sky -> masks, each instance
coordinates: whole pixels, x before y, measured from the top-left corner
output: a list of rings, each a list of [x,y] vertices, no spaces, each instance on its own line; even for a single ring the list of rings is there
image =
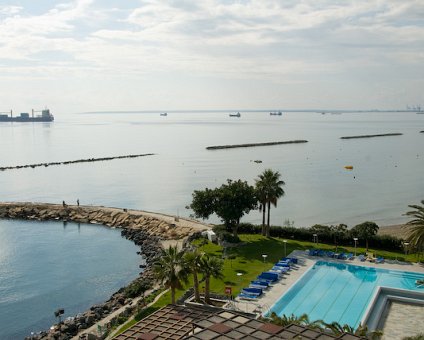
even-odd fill
[[[33,108],[49,107],[56,113],[69,113],[93,111],[164,110],[289,109],[403,109],[408,105],[424,104],[424,0],[357,0],[353,1],[321,0],[253,0],[249,1],[183,0],[73,0],[3,0],[0,4],[0,111],[26,112]]]

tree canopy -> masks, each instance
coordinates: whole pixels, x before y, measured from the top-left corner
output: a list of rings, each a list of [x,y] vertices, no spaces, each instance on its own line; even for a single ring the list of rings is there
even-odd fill
[[[361,239],[365,239],[366,241],[366,249],[368,252],[368,239],[377,234],[379,228],[377,224],[374,222],[367,221],[360,224],[359,224],[352,228],[352,234],[356,236]]]
[[[249,185],[246,181],[239,180],[235,181],[228,179],[226,183],[217,188],[213,189],[198,190],[193,193],[193,199],[190,207],[194,212],[195,217],[205,219],[214,213],[224,222],[227,228],[233,231],[234,236],[237,236],[237,228],[242,217],[257,207],[257,200],[254,186]]]

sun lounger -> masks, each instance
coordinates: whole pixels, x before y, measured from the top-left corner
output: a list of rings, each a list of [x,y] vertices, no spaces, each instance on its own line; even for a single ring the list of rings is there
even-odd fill
[[[257,283],[250,283],[249,286],[249,288],[258,288],[264,290],[268,288],[269,286]]]
[[[289,261],[289,263],[298,264],[298,259],[293,257],[285,257],[280,260],[281,261]]]
[[[283,267],[277,266],[273,266],[270,271],[273,272],[278,272],[280,274],[286,273],[289,269],[289,267]]]
[[[269,279],[259,278],[259,276],[258,276],[255,281],[256,282],[262,282],[268,284],[268,286],[271,286],[273,282],[273,281]]]
[[[277,262],[275,265],[275,266],[284,267],[290,268],[290,264],[285,262]]]
[[[352,260],[354,257],[353,253],[349,253],[345,255],[347,260]]]
[[[382,257],[378,257],[375,259],[375,263],[384,263],[385,259]]]
[[[245,300],[257,300],[258,298],[259,297],[254,295],[243,293],[243,292],[238,295],[238,298]]]
[[[277,273],[267,272],[262,272],[258,277],[258,279],[262,279],[269,280],[271,282],[275,282],[279,280],[279,275]]]
[[[242,289],[242,293],[243,293],[256,296],[261,296],[263,294],[263,290],[260,288],[255,288],[251,287],[249,288],[244,288]]]
[[[364,262],[366,259],[366,257],[362,254],[361,253],[358,257],[358,259],[362,262]]]
[[[334,257],[334,254],[336,254],[332,251],[327,251],[326,254],[327,257],[332,257],[330,258]]]
[[[250,284],[255,284],[262,285],[268,287],[270,286],[270,283],[264,280],[254,280],[250,282],[252,283]]]

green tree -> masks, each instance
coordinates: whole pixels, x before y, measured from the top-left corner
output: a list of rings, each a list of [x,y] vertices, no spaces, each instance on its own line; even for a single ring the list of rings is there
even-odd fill
[[[218,279],[222,279],[223,277],[222,271],[224,262],[220,259],[214,256],[204,255],[201,260],[201,271],[204,276],[205,280],[205,302],[210,305],[210,278],[212,277]]]
[[[410,242],[412,246],[417,248],[418,250],[422,250],[424,247],[424,200],[421,201],[422,206],[420,205],[409,205],[407,206],[415,210],[408,211],[405,215],[409,217],[414,218],[405,224],[405,228],[407,228],[407,232],[408,234],[407,238],[408,242]]]
[[[178,251],[177,246],[171,246],[166,249],[162,249],[161,254],[158,260],[154,263],[153,270],[156,277],[166,288],[170,288],[171,292],[171,300],[172,304],[175,304],[175,289],[182,289],[182,282],[187,282],[187,271],[184,265],[183,257],[184,255],[184,251]]]
[[[359,238],[367,240],[366,241],[366,251],[368,251],[368,242],[371,237],[377,234],[379,228],[377,224],[373,222],[367,221],[357,225],[351,230],[352,234],[353,235]]]
[[[193,275],[193,284],[195,301],[200,303],[199,283],[198,274],[201,270],[201,262],[202,254],[197,250],[185,253],[183,260],[184,260],[184,266],[187,271]]]
[[[232,230],[234,236],[237,236],[237,230],[241,218],[251,210],[256,208],[257,204],[255,189],[246,182],[241,180],[233,181],[228,179],[227,183],[216,189],[207,189],[203,191],[195,191],[193,194],[193,200],[189,207],[194,211],[194,216],[198,218],[207,219],[213,213],[220,217],[228,230]]]
[[[282,187],[286,183],[280,179],[281,175],[278,171],[274,172],[274,171],[270,169],[266,169],[263,173],[259,175],[256,181],[256,187],[257,195],[260,201],[260,204],[262,207],[263,214],[265,214],[265,206],[267,210],[267,215],[266,236],[269,237],[270,227],[270,214],[271,204],[276,207],[278,199],[283,196],[285,193]]]
[[[189,206],[194,212],[196,218],[206,219],[215,212],[216,201],[217,195],[216,193],[217,189],[211,189],[207,188],[204,190],[195,190],[192,195],[193,199],[191,205]]]
[[[348,232],[347,225],[343,224],[338,224],[340,225],[334,226],[332,225],[330,228],[334,241],[336,249],[336,253],[338,249],[339,240],[345,236]]]

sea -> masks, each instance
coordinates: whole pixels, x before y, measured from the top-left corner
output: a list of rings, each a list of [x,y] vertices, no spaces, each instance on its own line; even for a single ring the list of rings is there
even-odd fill
[[[0,171],[0,201],[21,201],[75,204],[78,198],[81,205],[97,205],[136,209],[189,217],[193,212],[188,208],[194,191],[218,187],[230,179],[241,179],[253,185],[259,174],[268,169],[281,172],[285,194],[271,210],[271,224],[307,227],[316,224],[346,224],[350,227],[365,221],[373,221],[381,226],[405,223],[408,219],[403,215],[410,209],[408,205],[417,204],[424,199],[424,132],[424,116],[413,112],[341,112],[337,114],[317,112],[285,112],[280,116],[272,116],[266,111],[241,111],[241,117],[229,117],[230,111],[169,112],[166,117],[157,112],[105,112],[62,114],[52,109],[55,119],[53,123],[0,123],[0,167],[152,153],[152,156]],[[64,226],[59,223],[0,221],[0,297],[7,291],[12,297],[0,302],[0,321],[6,310],[15,310],[14,319],[25,319],[30,307],[11,309],[11,302],[21,303],[28,295],[37,294],[42,297],[49,288],[47,284],[26,284],[17,289],[13,274],[26,272],[30,276],[44,274],[46,282],[56,282],[55,273],[47,264],[57,255],[75,262],[69,266],[66,276],[70,286],[84,279],[73,273],[73,269],[95,253],[100,256],[108,255],[99,236],[78,231],[98,229],[99,235],[109,235],[108,248],[121,243],[135,256],[130,262],[128,254],[109,263],[103,274],[113,273],[124,264],[133,265],[133,276],[138,272],[138,258],[130,242],[121,238],[118,231],[96,226]],[[285,141],[307,139],[307,143],[218,150],[206,150],[207,146]],[[43,307],[46,317],[69,300],[75,301],[82,313],[93,301],[78,302],[76,297],[63,288],[60,295],[63,302]],[[24,250],[36,255],[16,260],[13,265],[5,265],[1,250],[12,243],[18,253]],[[398,136],[344,140],[341,136],[402,133]],[[242,218],[242,222],[261,223],[261,212],[253,211]],[[74,252],[82,243],[95,240],[88,255]],[[72,246],[67,246],[64,239],[71,231],[76,234]],[[57,246],[47,247],[41,253],[36,251],[40,244]],[[211,216],[209,223],[220,223],[218,216]],[[106,293],[104,299],[117,288],[112,286]],[[27,242],[18,235],[32,235]],[[24,330],[37,329],[28,324]],[[83,271],[90,276],[90,267]],[[130,274],[124,282],[132,280]],[[351,171],[344,166],[353,166]],[[60,244],[60,250],[53,249]],[[97,265],[91,264],[93,271]]]

